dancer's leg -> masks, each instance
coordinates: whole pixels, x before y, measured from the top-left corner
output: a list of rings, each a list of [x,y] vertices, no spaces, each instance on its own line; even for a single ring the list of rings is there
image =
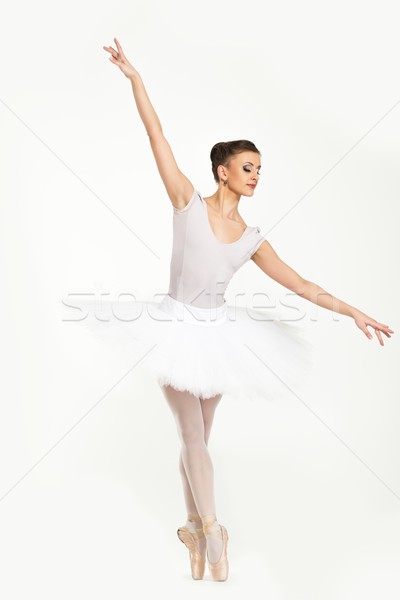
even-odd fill
[[[210,434],[216,408],[223,395],[219,394],[201,401],[201,405],[204,427],[204,439],[207,446]],[[185,501],[185,503],[188,515],[198,515],[196,506],[190,485],[182,459],[182,450],[179,457],[179,471],[181,475]]]
[[[185,501],[187,512],[187,519],[185,525],[191,532],[202,531],[202,524],[200,516],[197,511],[196,503],[195,503],[190,485],[182,459],[182,450],[179,457],[179,471],[181,475],[182,482]],[[201,401],[201,405],[204,427],[204,439],[207,446],[210,434],[214,416],[215,410],[222,397],[222,393]],[[196,543],[202,556],[205,556],[207,544],[207,541],[205,537],[196,538]],[[209,554],[212,554],[210,549]]]
[[[201,404],[203,400],[188,392],[180,392],[170,386],[162,386],[162,390],[173,413],[182,445],[181,457],[192,493],[195,506],[195,512],[202,516],[216,513],[214,496],[213,467],[206,443],[205,436],[205,429]],[[207,549],[210,561],[215,562],[220,558],[222,547],[222,538],[207,535]],[[210,417],[210,410],[205,413]]]
[[[207,444],[208,442],[215,413],[216,408],[222,397],[222,394],[219,394],[212,397],[205,399],[201,401],[201,406],[203,417],[205,437],[205,443]]]

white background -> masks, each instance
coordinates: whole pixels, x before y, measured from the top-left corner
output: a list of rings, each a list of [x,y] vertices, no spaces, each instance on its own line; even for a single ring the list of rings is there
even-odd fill
[[[398,337],[399,141],[400,110],[398,10],[396,2],[196,2],[175,0],[167,2],[20,2],[3,4],[0,111],[1,127],[1,350],[2,354],[1,447],[1,595],[8,599],[33,597],[65,599],[155,597],[249,597],[285,600],[399,598],[400,521]],[[172,235],[172,210],[133,99],[130,83],[101,47],[114,44],[114,35],[140,74],[182,171],[206,197],[216,191],[208,155],[214,142],[244,138],[253,141],[262,153],[262,176],[254,197],[241,199],[241,213],[247,224],[258,225],[283,260],[308,279],[395,330],[392,339],[368,340],[350,319],[299,301],[318,350],[315,374],[307,397],[290,396],[280,404],[254,403],[248,406],[224,397],[217,410],[209,445],[214,465],[217,515],[229,532],[230,577],[224,584],[190,579],[188,552],[175,535],[186,516],[178,467],[179,443],[172,415],[156,383],[73,326],[63,321],[66,295],[100,288],[113,294],[130,290],[143,300],[167,289]],[[278,303],[287,291],[269,279],[251,261],[233,278],[227,300],[240,291],[275,294]]]

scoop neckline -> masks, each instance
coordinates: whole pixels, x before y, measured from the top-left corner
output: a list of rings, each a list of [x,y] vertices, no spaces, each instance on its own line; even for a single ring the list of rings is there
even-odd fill
[[[204,198],[201,193],[197,191],[204,204],[205,210],[205,215],[208,226],[209,232],[210,230],[211,235],[216,241],[217,242],[222,245],[231,246],[240,242],[246,233],[250,228],[251,227],[247,226],[246,227],[243,232],[239,239],[232,242],[223,242],[216,237],[213,231],[209,220],[208,213],[208,207],[206,202]]]

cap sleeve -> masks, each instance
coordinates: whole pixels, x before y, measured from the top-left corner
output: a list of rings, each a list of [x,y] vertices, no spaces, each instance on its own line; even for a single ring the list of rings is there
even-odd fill
[[[266,239],[262,236],[260,227],[256,226],[257,227],[251,228],[253,229],[249,237],[248,242],[247,260],[250,260],[255,252],[256,252],[262,243]]]

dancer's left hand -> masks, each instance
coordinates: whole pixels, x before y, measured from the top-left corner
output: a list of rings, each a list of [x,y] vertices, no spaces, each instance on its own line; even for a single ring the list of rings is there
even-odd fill
[[[385,346],[384,345],[382,337],[381,332],[389,338],[395,332],[389,328],[389,326],[378,322],[364,313],[360,311],[356,311],[353,317],[356,325],[370,339],[372,339],[372,335],[366,326],[370,326],[374,328],[377,337],[381,346]]]

